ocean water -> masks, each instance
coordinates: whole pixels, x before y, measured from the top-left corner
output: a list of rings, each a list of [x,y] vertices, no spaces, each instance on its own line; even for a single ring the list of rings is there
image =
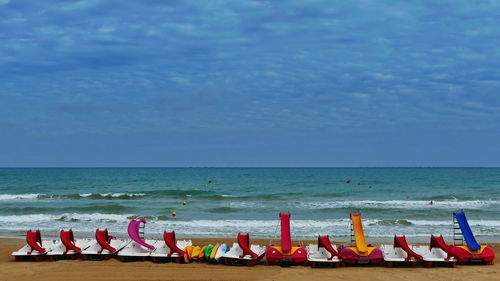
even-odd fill
[[[297,239],[315,239],[318,234],[329,235],[336,240],[349,240],[349,211],[362,211],[365,233],[372,241],[388,241],[395,235],[407,235],[413,241],[428,241],[430,234],[442,234],[446,237],[452,236],[452,211],[464,210],[479,241],[500,241],[500,168],[115,168],[86,168],[14,169],[0,169],[0,236],[22,235],[27,229],[40,229],[44,235],[56,235],[61,228],[71,228],[80,236],[89,236],[98,228],[108,228],[114,235],[125,236],[128,221],[132,218],[143,217],[147,219],[146,236],[159,238],[164,230],[175,230],[179,237],[235,237],[238,232],[250,232],[252,237],[273,238],[279,235],[278,212],[292,212],[292,235]],[[175,218],[170,215],[174,211],[178,214]]]

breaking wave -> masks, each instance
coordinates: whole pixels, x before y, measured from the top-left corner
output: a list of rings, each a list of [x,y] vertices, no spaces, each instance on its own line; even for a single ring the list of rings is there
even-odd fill
[[[87,234],[92,233],[97,228],[107,228],[114,233],[125,236],[128,223],[130,219],[140,217],[134,214],[125,214],[121,215],[96,213],[81,214],[73,213],[63,214],[39,214],[0,216],[0,228],[4,231],[15,231],[22,232],[28,229],[39,229],[57,234],[58,230],[66,227]],[[279,224],[278,220],[180,220],[168,218],[164,216],[148,216],[146,230],[149,235],[159,237],[164,230],[174,230],[181,235],[187,237],[233,237],[238,232],[250,232],[254,237],[269,238],[278,236]],[[452,232],[450,220],[433,221],[429,220],[390,220],[364,219],[366,237],[389,238],[396,234],[405,234],[409,237],[427,237],[431,234],[442,234],[449,237]],[[292,220],[293,236],[302,239],[312,239],[319,234],[326,234],[343,239],[349,235],[349,219],[332,219],[328,220]],[[500,221],[492,220],[473,220],[468,222],[474,228],[476,236],[498,236],[500,232]]]

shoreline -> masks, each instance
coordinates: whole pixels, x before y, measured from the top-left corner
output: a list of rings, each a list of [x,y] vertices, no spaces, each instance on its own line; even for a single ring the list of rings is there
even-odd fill
[[[181,240],[185,239],[200,241],[208,240],[221,241],[232,241],[236,242],[236,233],[230,236],[215,237],[191,236],[187,235],[185,236],[180,233],[176,233],[177,238]],[[365,236],[367,241],[368,242],[376,245],[385,244],[392,244],[394,240],[394,236],[390,237],[375,237]],[[26,231],[10,232],[0,233],[0,239],[10,239],[23,240],[25,239]],[[426,236],[410,236],[406,235],[409,244],[429,244],[431,233]],[[479,243],[489,245],[500,244],[500,237],[488,237],[476,236],[476,238]],[[75,231],[75,238],[94,238],[95,230],[93,231],[87,231],[83,232],[79,231]],[[351,242],[344,242],[350,237],[347,235],[342,236],[334,235],[329,235],[333,242],[339,243],[345,245]],[[280,238],[256,236],[251,234],[251,241],[278,241]],[[42,232],[42,239],[59,239],[59,234],[55,232]],[[310,237],[305,238],[293,236],[295,241],[307,243],[316,241],[316,238]],[[163,239],[162,233],[155,233],[146,236],[148,239],[159,240]],[[125,233],[110,232],[110,234],[118,238],[129,238],[129,236]],[[450,235],[443,235],[446,241],[452,241],[453,237]]]
[[[262,263],[252,267],[242,267],[196,262],[188,264],[178,264],[172,263],[156,264],[149,261],[124,263],[114,259],[103,261],[64,260],[52,262],[15,262],[10,253],[23,246],[25,242],[21,239],[14,239],[0,238],[0,266],[2,270],[1,281],[32,280],[35,274],[37,280],[52,280],[56,281],[69,280],[142,280],[146,281],[161,280],[286,280],[294,281],[335,279],[340,280],[366,280],[369,275],[370,280],[414,280],[418,281],[433,280],[447,280],[462,281],[479,280],[484,281],[497,280],[500,272],[500,263],[491,266],[479,265],[459,265],[455,268],[442,268],[406,267],[388,268],[383,266],[327,268],[311,268],[307,266],[282,267],[276,266],[270,266]],[[233,243],[237,239],[223,238],[192,238],[193,244],[198,245],[204,245],[216,242]],[[270,239],[250,239],[253,244],[268,245]],[[496,252],[500,254],[500,243],[490,243]],[[305,244],[317,242],[309,240],[303,240]]]

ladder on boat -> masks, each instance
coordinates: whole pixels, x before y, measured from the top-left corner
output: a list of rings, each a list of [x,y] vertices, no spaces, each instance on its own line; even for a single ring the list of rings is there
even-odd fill
[[[460,227],[456,218],[455,214],[453,214],[453,242],[455,246],[463,246],[464,242],[462,233]]]
[[[139,235],[142,240],[145,241],[144,232],[145,234],[145,223],[140,223],[139,228]]]
[[[355,241],[354,229],[353,226],[352,221],[351,219],[350,226],[350,238],[351,246],[354,247],[356,246]]]

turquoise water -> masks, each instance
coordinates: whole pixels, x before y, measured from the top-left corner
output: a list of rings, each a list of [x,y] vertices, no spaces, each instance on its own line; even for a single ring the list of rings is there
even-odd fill
[[[143,217],[148,218],[147,233],[156,237],[166,229],[173,229],[182,237],[233,237],[238,232],[251,232],[253,237],[272,237],[276,235],[278,212],[291,212],[293,233],[296,238],[314,239],[317,234],[328,234],[338,239],[346,239],[349,234],[348,215],[350,211],[362,211],[367,236],[375,240],[388,240],[395,234],[404,234],[418,241],[427,240],[430,234],[442,234],[449,237],[452,233],[452,211],[464,209],[478,240],[498,241],[500,237],[500,168],[121,168],[117,169],[77,168],[68,169],[55,168],[51,169],[0,169],[0,234],[20,234],[28,229],[39,228],[46,234],[56,234],[60,228],[71,228],[81,235],[90,235],[97,228],[107,228],[115,234],[125,235],[127,222],[130,218]],[[177,218],[170,215],[172,211],[177,212]],[[189,203],[185,206],[181,205],[184,200]]]

